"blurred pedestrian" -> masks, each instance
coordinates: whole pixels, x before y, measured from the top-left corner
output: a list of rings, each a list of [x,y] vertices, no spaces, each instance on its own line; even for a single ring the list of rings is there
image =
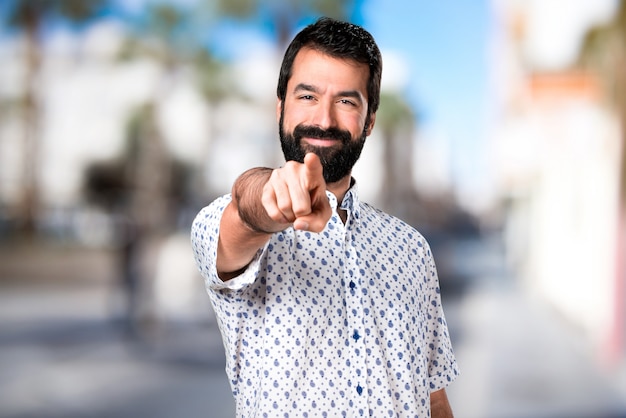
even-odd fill
[[[459,374],[441,304],[438,278],[430,248],[424,238],[411,226],[359,200],[357,184],[350,174],[374,125],[379,102],[382,59],[373,37],[360,26],[323,17],[297,34],[286,51],[279,75],[276,110],[282,149],[287,163],[279,168],[253,168],[243,173],[234,183],[231,193],[215,200],[198,214],[191,230],[195,258],[217,315],[226,351],[227,371],[236,402],[237,417],[277,416],[320,417],[358,416],[447,417],[452,415],[445,389]]]

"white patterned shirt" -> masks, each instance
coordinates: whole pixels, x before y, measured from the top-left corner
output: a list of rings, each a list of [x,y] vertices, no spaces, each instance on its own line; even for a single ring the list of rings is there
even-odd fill
[[[400,220],[359,201],[355,186],[348,191],[341,206],[348,214],[345,226],[337,214],[337,198],[327,191],[333,214],[321,234],[289,229],[273,234],[242,275],[225,282],[219,279],[216,270],[216,254],[220,220],[223,210],[230,201],[230,194],[219,198],[200,212],[194,221],[191,235],[195,259],[206,284],[222,335],[227,359],[226,370],[236,402],[237,417],[426,417],[430,416],[430,393],[445,387],[457,377],[458,370],[441,304],[439,284],[434,261],[428,243],[415,229]]]

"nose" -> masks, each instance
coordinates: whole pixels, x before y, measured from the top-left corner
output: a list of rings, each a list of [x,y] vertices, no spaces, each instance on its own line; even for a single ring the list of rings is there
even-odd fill
[[[315,126],[325,129],[336,126],[336,119],[335,110],[332,102],[324,100],[319,102],[315,108],[312,118],[311,123]]]

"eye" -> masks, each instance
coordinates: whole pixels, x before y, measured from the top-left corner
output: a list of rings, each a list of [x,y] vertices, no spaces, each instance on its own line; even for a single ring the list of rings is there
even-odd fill
[[[341,99],[340,98],[339,103],[351,106],[356,106],[356,103],[353,101],[349,99]]]
[[[310,100],[314,100],[314,96],[310,95],[303,95],[299,97],[302,100],[308,101]]]

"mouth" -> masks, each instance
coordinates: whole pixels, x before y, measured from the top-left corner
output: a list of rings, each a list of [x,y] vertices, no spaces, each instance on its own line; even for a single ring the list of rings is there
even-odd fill
[[[305,144],[312,146],[321,147],[328,147],[335,146],[336,144],[342,142],[338,139],[328,138],[317,138],[303,137],[302,140]]]

